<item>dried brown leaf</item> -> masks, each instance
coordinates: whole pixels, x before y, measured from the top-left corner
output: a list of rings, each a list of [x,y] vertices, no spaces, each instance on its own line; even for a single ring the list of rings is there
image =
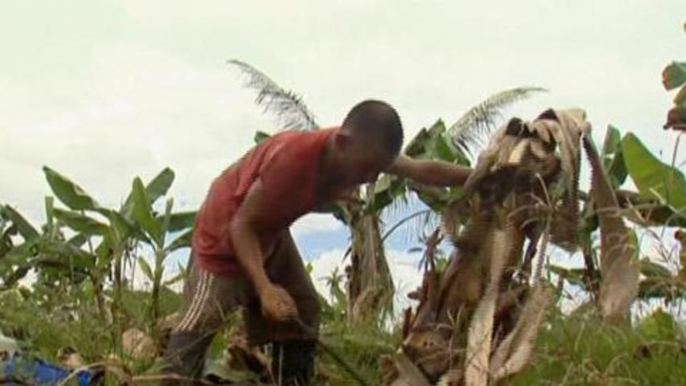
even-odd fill
[[[546,312],[554,298],[553,292],[549,287],[545,287],[539,284],[532,291],[525,304],[520,317],[514,329],[503,341],[492,356],[490,371],[493,380],[496,381],[519,372],[529,363],[534,347],[535,341],[537,337]]]
[[[494,318],[500,279],[508,256],[511,243],[511,227],[506,225],[505,229],[497,229],[493,231],[493,237],[491,259],[491,269],[490,280],[485,293],[473,316],[469,331],[465,361],[465,386],[486,386],[489,378],[489,358],[491,351]]]

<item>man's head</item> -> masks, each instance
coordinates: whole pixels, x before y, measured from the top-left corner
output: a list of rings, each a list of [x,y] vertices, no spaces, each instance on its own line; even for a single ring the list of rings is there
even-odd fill
[[[339,171],[344,179],[343,183],[347,185],[359,184],[376,180],[379,173],[387,169],[393,162],[399,154],[403,140],[403,131],[399,116],[393,107],[384,102],[373,100],[366,100],[353,107],[347,115],[337,136],[334,145]]]

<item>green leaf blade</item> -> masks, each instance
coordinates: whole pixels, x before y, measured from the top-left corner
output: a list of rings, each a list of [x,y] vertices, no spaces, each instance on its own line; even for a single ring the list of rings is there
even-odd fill
[[[148,263],[143,257],[139,257],[138,262],[139,260],[139,265],[143,273],[150,281],[154,281],[154,276],[151,267]]]
[[[663,163],[653,155],[633,133],[629,133],[622,139],[622,151],[624,155],[624,160],[630,176],[638,188],[641,196],[650,199],[657,199],[674,208],[684,217],[686,213],[686,178],[678,169]]]
[[[150,237],[159,248],[163,242],[162,227],[160,222],[156,220],[152,213],[151,202],[144,186],[140,178],[135,178],[132,189],[134,206],[133,215],[135,219],[141,227]]]
[[[179,249],[186,248],[191,248],[193,231],[192,229],[185,232],[176,238],[165,248],[165,253],[169,254]]]
[[[167,231],[171,233],[172,232],[184,231],[185,230],[193,227],[198,213],[197,211],[186,211],[182,212],[177,212],[170,215],[168,228]],[[157,216],[157,221],[162,221],[164,216]]]
[[[28,220],[21,215],[18,211],[11,207],[12,206],[6,205],[3,209],[9,218],[12,223],[15,224],[20,235],[28,242],[38,238],[40,234],[36,228],[32,226]]]
[[[104,235],[107,231],[108,228],[106,224],[102,223],[97,220],[80,213],[54,208],[53,213],[56,218],[74,231],[87,235]]]
[[[165,168],[156,176],[153,179],[145,188],[149,200],[153,203],[158,199],[166,194],[174,181],[175,175],[173,171],[169,168]],[[120,212],[128,221],[133,220],[134,204],[134,192],[132,190],[127,197],[120,211]]]
[[[678,106],[686,107],[686,86],[683,86],[680,90],[677,95],[674,99],[674,103],[677,107]]]
[[[257,145],[261,144],[262,142],[271,137],[271,135],[265,132],[261,131],[256,131],[256,132],[253,139],[254,139],[254,143]]]
[[[57,198],[68,207],[73,210],[94,210],[100,205],[90,196],[79,185],[52,169],[44,165],[43,170],[49,185]]]
[[[671,90],[681,86],[686,83],[686,62],[672,62],[663,70],[662,77],[663,84],[666,90]]]
[[[641,274],[647,277],[659,279],[668,279],[672,277],[672,272],[666,267],[660,264],[653,262],[646,258],[641,260],[639,265]]]
[[[151,204],[157,201],[162,196],[166,195],[172,184],[175,178],[175,174],[172,169],[167,167],[160,172],[154,179],[147,184],[145,189]]]

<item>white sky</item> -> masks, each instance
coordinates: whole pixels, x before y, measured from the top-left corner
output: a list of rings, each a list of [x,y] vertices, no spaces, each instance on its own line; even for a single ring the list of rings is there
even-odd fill
[[[609,122],[638,133],[652,149],[671,155],[675,135],[660,129],[673,96],[662,89],[659,74],[669,61],[686,58],[686,36],[683,32],[686,10],[685,0],[469,1],[271,1],[15,0],[0,1],[0,202],[11,203],[36,221],[42,220],[43,197],[50,192],[40,167],[47,164],[77,181],[104,205],[117,205],[126,194],[135,175],[148,179],[168,165],[178,173],[172,194],[182,209],[198,207],[212,178],[250,147],[255,129],[274,131],[272,121],[253,105],[254,93],[241,87],[239,72],[224,63],[233,58],[249,62],[288,88],[299,92],[324,126],[339,123],[349,107],[364,98],[382,98],[397,106],[409,137],[441,116],[449,122],[493,92],[522,85],[539,85],[552,91],[510,110],[528,120],[544,108],[580,106],[587,110],[598,140]],[[314,217],[299,225],[299,232],[309,233],[337,227],[329,217]]]

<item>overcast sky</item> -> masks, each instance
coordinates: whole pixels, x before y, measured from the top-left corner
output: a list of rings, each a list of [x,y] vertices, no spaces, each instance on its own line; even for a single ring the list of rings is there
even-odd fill
[[[659,73],[670,60],[686,59],[685,0],[463,1],[286,1],[2,0],[0,8],[0,201],[12,204],[38,222],[42,222],[43,198],[49,191],[40,167],[46,164],[77,181],[103,205],[120,204],[136,174],[148,180],[166,165],[176,170],[177,178],[171,193],[182,209],[198,208],[213,177],[250,147],[255,130],[276,131],[274,124],[253,103],[254,93],[241,87],[241,75],[225,61],[234,58],[253,64],[284,86],[300,93],[322,125],[336,125],[355,102],[372,97],[386,100],[398,108],[409,137],[441,116],[449,122],[494,92],[522,85],[546,86],[551,92],[519,105],[508,112],[529,119],[546,107],[581,107],[587,110],[598,140],[609,123],[637,132],[653,151],[671,154],[675,135],[660,129],[673,96],[662,89]],[[329,256],[346,245],[346,236],[339,224],[327,216],[318,216],[299,223],[296,233],[309,259]],[[404,246],[390,246],[400,262]]]

